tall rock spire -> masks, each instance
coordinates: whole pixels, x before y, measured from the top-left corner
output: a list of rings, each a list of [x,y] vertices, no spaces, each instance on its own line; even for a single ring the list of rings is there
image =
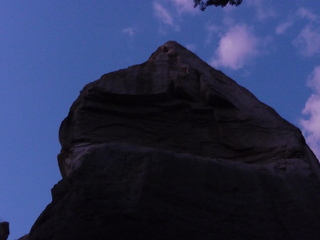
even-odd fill
[[[273,109],[262,103],[247,90],[221,72],[214,69],[200,59],[194,54],[176,42],[170,41],[159,47],[145,63],[103,75],[100,79],[86,85],[78,98],[71,107],[68,117],[63,122],[60,129],[60,141],[62,145],[62,153],[60,157],[60,165],[63,176],[67,175],[74,163],[70,164],[65,159],[79,151],[84,152],[83,147],[96,143],[119,142],[177,152],[183,152],[205,157],[220,158],[248,163],[263,163],[289,159],[305,157],[305,144],[304,139],[298,129],[280,117]]]
[[[176,42],[169,41],[157,49],[146,62],[121,70],[103,75],[100,79],[86,85],[71,107],[68,115],[61,125],[59,135],[62,148],[58,157],[59,165],[63,178],[52,190],[52,201],[36,221],[29,235],[30,240],[69,239],[138,239],[142,240],[157,239],[229,239],[246,240],[250,239],[269,240],[273,239],[307,240],[320,239],[320,181],[319,162],[306,144],[300,130],[279,116],[273,109],[261,102],[247,90],[221,72],[211,67],[191,52]]]

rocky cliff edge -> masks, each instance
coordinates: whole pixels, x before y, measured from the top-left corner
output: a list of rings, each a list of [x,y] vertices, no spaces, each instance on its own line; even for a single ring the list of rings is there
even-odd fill
[[[211,67],[178,43],[171,41],[159,47],[145,63],[103,75],[100,79],[86,85],[71,107],[68,115],[61,125],[59,135],[62,148],[58,160],[63,179],[52,189],[52,201],[38,218],[31,230],[29,240],[60,239],[181,239],[286,240],[315,240],[320,238],[320,205],[319,162],[305,142],[300,130],[280,117],[273,109],[261,102],[247,90],[221,72]]]

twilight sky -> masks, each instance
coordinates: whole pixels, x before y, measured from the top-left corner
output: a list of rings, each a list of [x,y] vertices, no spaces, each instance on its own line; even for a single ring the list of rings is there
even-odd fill
[[[281,116],[301,129],[314,152],[320,157],[320,2],[299,0],[284,1],[246,0],[238,7],[210,7],[204,12],[193,8],[193,0],[167,0],[103,1],[99,0],[57,1],[40,1],[30,0],[0,1],[0,72],[1,81],[0,98],[1,102],[0,129],[1,133],[0,158],[0,220],[10,221],[11,233],[8,240],[16,239],[29,232],[32,225],[41,212],[51,200],[50,190],[61,178],[57,163],[56,156],[60,150],[58,139],[58,130],[61,122],[66,116],[71,105],[84,85],[99,78],[105,73],[144,62],[161,45],[170,40],[175,40],[189,49],[214,67],[221,70],[278,112]]]

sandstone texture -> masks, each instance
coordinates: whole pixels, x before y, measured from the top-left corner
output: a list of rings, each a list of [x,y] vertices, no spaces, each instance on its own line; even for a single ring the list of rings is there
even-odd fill
[[[86,85],[71,107],[68,115],[61,125],[59,135],[62,148],[57,158],[63,179],[52,189],[52,201],[42,213],[33,226],[28,238],[32,240],[117,239],[165,240],[169,239],[262,240],[320,240],[320,164],[307,145],[299,129],[280,117],[273,109],[261,102],[247,90],[221,72],[212,68],[187,49],[175,42],[171,41],[159,47],[145,63],[103,75],[100,79]]]

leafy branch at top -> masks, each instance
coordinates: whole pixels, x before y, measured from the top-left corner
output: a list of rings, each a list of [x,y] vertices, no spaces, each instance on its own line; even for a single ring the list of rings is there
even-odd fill
[[[194,7],[195,7],[199,6],[200,10],[204,11],[205,10],[207,6],[209,6],[213,5],[217,7],[218,6],[224,7],[228,4],[237,6],[241,4],[242,2],[242,0],[194,0]]]

